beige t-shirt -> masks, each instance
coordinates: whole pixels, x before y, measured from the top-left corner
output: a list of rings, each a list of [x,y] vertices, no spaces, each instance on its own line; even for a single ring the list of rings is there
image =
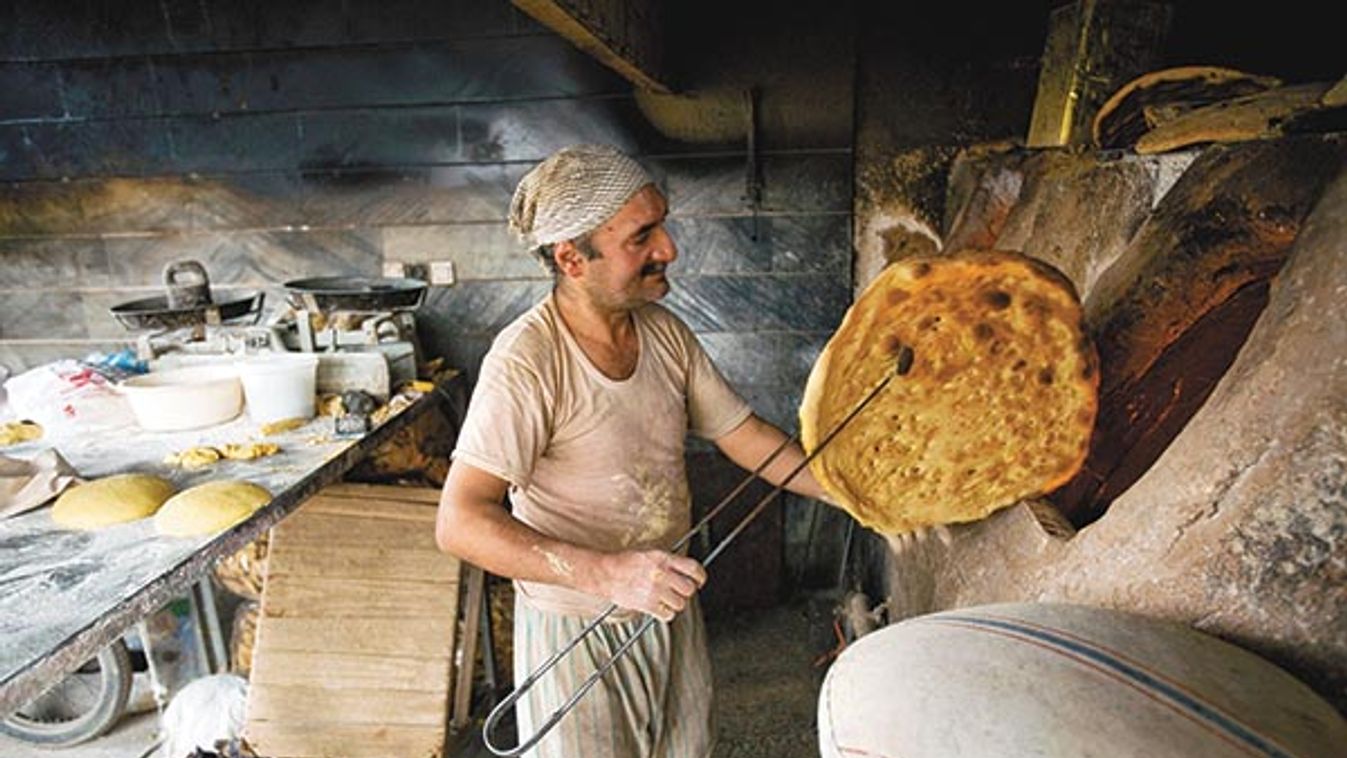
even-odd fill
[[[484,360],[453,457],[508,481],[514,516],[545,535],[603,551],[644,548],[669,549],[690,527],[690,499],[684,463],[684,441],[688,432],[713,440],[733,430],[751,414],[751,408],[724,380],[687,326],[663,307],[652,303],[632,313],[640,348],[636,369],[625,381],[608,379],[587,359],[561,318],[552,295],[500,332]],[[526,601],[551,612],[592,616],[607,608],[608,600],[554,585],[519,581],[515,587]],[[549,564],[561,574],[571,569],[564,562],[548,554]],[[635,615],[613,614],[617,621]]]

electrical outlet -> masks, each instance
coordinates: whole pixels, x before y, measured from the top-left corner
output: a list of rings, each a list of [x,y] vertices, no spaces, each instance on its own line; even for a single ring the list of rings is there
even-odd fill
[[[439,286],[453,286],[456,282],[456,275],[455,266],[452,261],[432,261],[429,265],[429,284]]]
[[[406,263],[399,261],[384,261],[382,268],[382,275],[387,278],[404,278],[406,275]]]

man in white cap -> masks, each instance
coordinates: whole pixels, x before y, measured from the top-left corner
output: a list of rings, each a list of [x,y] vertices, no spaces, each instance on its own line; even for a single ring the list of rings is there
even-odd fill
[[[668,204],[640,164],[609,146],[575,146],[556,153],[523,177],[511,201],[510,227],[555,275],[552,294],[501,331],[484,360],[440,501],[436,535],[441,548],[516,582],[514,673],[519,682],[612,603],[621,609],[534,686],[518,706],[519,734],[529,737],[650,614],[660,620],[529,755],[541,758],[698,758],[709,755],[714,741],[709,660],[696,593],[707,577],[698,561],[668,550],[692,525],[683,452],[687,432],[712,440],[733,462],[752,470],[787,438],[780,430],[758,418],[722,377],[687,326],[656,302],[670,291],[665,269],[678,255],[665,226]],[[762,474],[777,483],[804,458],[794,445]],[[794,492],[821,499],[825,494],[806,469],[789,484]],[[501,507],[508,492],[513,511]]]

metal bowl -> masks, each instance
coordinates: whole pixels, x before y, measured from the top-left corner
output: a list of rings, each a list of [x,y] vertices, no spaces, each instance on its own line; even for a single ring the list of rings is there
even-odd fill
[[[162,329],[173,329],[209,323],[222,323],[252,317],[247,323],[256,323],[260,317],[265,292],[254,292],[242,297],[224,302],[174,308],[169,303],[168,296],[157,296],[133,301],[113,306],[109,311],[122,325],[131,330]]]
[[[421,305],[426,291],[427,284],[419,279],[396,278],[320,277],[288,281],[283,285],[287,293],[287,302],[293,309],[322,312],[341,311],[384,311],[413,310]]]

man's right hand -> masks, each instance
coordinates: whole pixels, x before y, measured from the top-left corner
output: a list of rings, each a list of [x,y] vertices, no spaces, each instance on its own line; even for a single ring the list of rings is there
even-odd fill
[[[688,601],[706,581],[706,571],[699,562],[691,558],[659,550],[642,550],[607,554],[603,560],[604,594],[619,607],[640,611],[667,622],[686,607]]]

